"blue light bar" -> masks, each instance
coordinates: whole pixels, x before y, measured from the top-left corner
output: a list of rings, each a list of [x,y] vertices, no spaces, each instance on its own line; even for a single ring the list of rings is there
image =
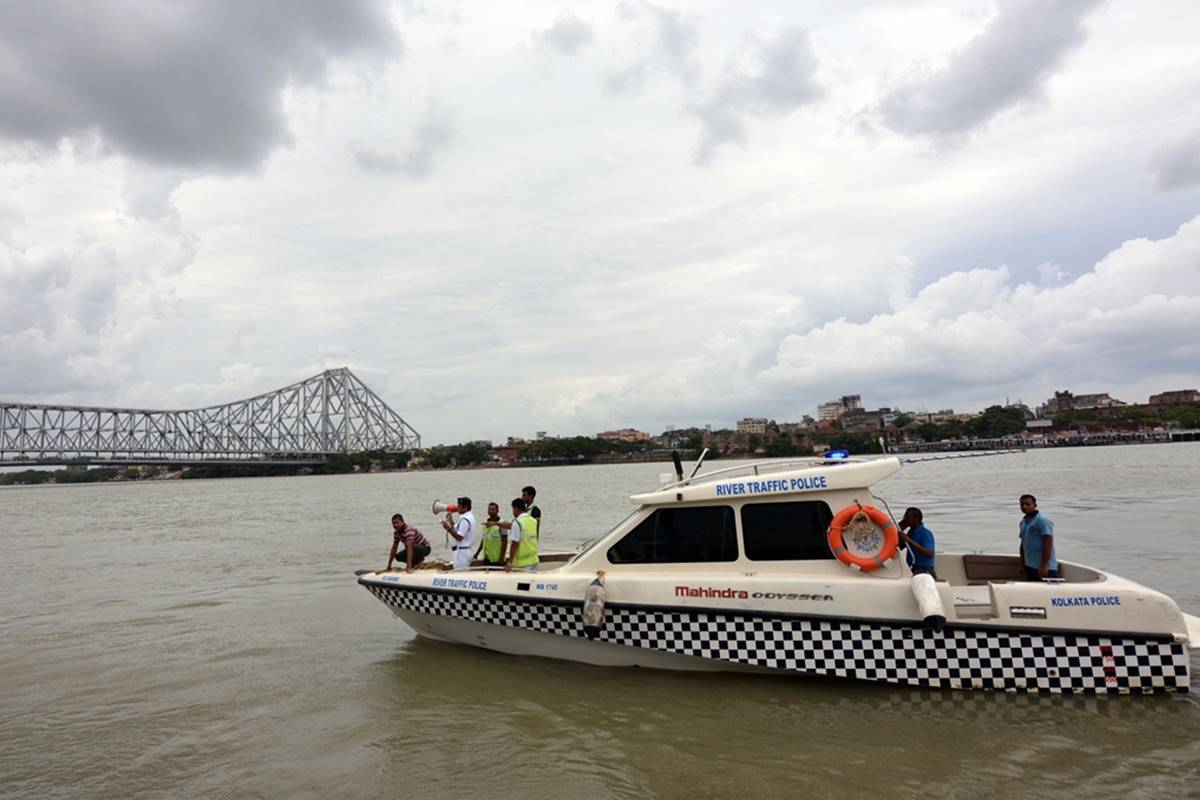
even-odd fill
[[[837,460],[849,458],[849,451],[844,449],[836,449],[834,450],[829,450],[823,454],[823,458]]]

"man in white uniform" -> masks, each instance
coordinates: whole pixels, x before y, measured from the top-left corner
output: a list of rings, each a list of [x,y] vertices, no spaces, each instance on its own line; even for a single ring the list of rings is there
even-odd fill
[[[452,539],[452,561],[453,569],[457,570],[469,568],[477,537],[477,525],[475,516],[471,510],[472,506],[470,498],[466,497],[461,497],[456,500],[460,514],[459,519],[454,523],[452,513],[447,513],[442,525]]]

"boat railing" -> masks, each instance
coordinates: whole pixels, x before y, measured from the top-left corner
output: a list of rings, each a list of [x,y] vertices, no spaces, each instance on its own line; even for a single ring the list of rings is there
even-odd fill
[[[889,456],[863,457],[849,456],[834,458],[823,456],[812,456],[749,463],[706,472],[675,481],[671,481],[661,484],[659,491],[684,487],[718,477],[728,478],[749,475],[755,476],[818,466],[835,466],[848,463],[867,463],[880,460]]]

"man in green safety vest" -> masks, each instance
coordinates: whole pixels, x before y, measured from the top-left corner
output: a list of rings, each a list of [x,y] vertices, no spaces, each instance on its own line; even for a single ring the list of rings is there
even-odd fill
[[[510,544],[508,558],[505,563],[505,572],[514,569],[538,571],[538,526],[536,521],[528,514],[525,501],[521,498],[517,498],[512,501],[513,520],[510,526],[509,540]]]
[[[494,567],[500,567],[504,565],[508,541],[508,536],[499,517],[499,508],[497,503],[492,502],[487,505],[487,518],[483,525],[483,533],[480,545],[472,559],[477,559],[482,551],[484,558],[485,566]]]

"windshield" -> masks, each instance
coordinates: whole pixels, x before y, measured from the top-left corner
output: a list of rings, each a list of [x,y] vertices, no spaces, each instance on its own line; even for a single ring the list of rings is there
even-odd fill
[[[631,518],[643,509],[640,507],[635,509],[614,525],[605,533],[599,536],[584,542],[579,552],[568,561],[568,564],[572,563],[587,553],[600,542],[606,539],[612,532],[626,523]]]

